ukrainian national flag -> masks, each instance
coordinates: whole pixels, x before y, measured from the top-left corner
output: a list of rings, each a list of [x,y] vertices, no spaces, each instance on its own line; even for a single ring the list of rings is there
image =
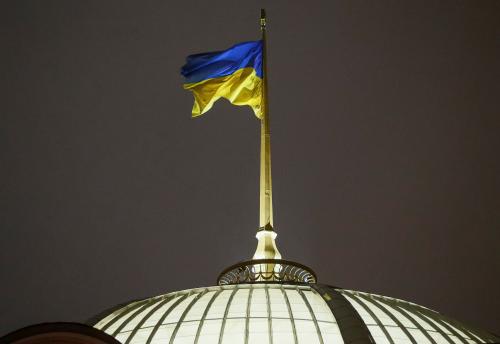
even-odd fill
[[[262,65],[263,53],[263,46],[262,41],[252,41],[238,44],[224,51],[198,54],[188,56],[186,63],[181,69],[181,73],[185,78],[184,89],[190,90],[193,94],[195,99],[191,115],[195,117],[205,113],[210,110],[215,102],[220,98],[225,98],[235,105],[247,105],[251,107],[258,118],[262,118],[263,98],[263,69]]]

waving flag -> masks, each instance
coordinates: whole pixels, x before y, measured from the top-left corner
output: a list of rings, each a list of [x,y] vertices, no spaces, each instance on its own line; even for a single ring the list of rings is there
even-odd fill
[[[184,89],[190,90],[194,96],[194,103],[191,116],[196,117],[209,111],[218,99],[225,98],[235,105],[247,105],[251,107],[258,118],[262,118],[263,110],[263,74],[262,59],[263,45],[261,40],[241,43],[223,51],[190,55],[181,70],[181,74],[185,77]]]

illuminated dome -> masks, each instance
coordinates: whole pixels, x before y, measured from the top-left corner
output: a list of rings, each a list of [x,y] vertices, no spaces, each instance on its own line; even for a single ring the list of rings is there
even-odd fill
[[[392,298],[316,284],[254,283],[207,287],[180,291],[132,302],[108,312],[90,324],[114,337],[120,342],[141,344],[150,343],[193,344],[225,343],[232,344],[282,344],[290,343],[301,344],[384,343],[448,343],[453,344],[492,343],[499,342],[500,338],[486,332],[471,328],[427,308],[408,302]]]
[[[466,326],[425,307],[397,299],[318,284],[315,273],[306,266],[283,259],[276,245],[273,217],[269,119],[267,104],[267,82],[264,78],[261,126],[260,210],[259,227],[256,235],[258,243],[252,260],[236,264],[228,268],[219,275],[217,286],[184,290],[141,300],[118,306],[94,318],[89,324],[126,344],[348,344],[378,343],[385,344],[409,343],[416,344],[464,344],[500,342],[500,338],[489,333]],[[263,12],[261,19],[263,49],[265,53],[265,16]],[[265,69],[266,62],[264,53],[261,61]]]

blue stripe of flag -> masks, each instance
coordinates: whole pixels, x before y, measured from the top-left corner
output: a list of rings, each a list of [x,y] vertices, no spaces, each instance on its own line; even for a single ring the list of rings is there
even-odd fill
[[[181,70],[181,74],[186,78],[185,83],[195,83],[207,79],[221,77],[230,75],[242,68],[251,67],[255,69],[258,77],[262,78],[263,74],[262,67],[262,40],[240,43],[224,51],[197,54],[186,57],[186,63]]]

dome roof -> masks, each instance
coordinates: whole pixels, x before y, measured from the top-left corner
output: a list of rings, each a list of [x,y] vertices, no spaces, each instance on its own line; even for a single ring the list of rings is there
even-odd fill
[[[316,284],[294,284],[257,283],[217,286],[185,290],[136,301],[116,307],[90,324],[111,335],[123,343],[218,344],[228,343],[235,344],[293,343],[298,344],[391,343],[450,343],[454,344],[491,343],[499,342],[500,338],[486,332],[466,326],[425,307],[412,303],[388,297]]]

